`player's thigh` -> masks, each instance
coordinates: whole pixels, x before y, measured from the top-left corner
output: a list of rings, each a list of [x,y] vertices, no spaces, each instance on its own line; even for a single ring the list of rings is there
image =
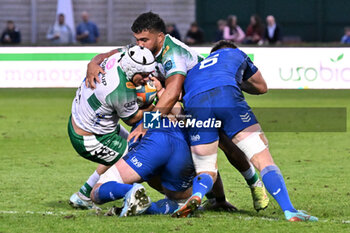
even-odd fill
[[[206,122],[211,121],[209,122],[215,121],[215,114],[212,109],[210,99],[211,98],[210,93],[204,92],[199,94],[198,94],[185,104],[185,113],[189,117],[188,121],[192,122],[192,126],[188,128],[188,133],[190,137],[190,141],[192,146],[204,144],[211,143],[219,139],[218,133],[218,129],[210,125],[210,127],[202,127],[204,126],[196,123],[199,122]]]
[[[161,178],[162,186],[167,190],[175,192],[181,192],[186,190],[191,187],[192,181],[195,175],[195,171],[194,166],[191,155],[190,148],[185,140],[172,137],[171,141],[168,145],[171,149],[172,153],[164,167],[161,172]]]
[[[126,153],[127,149],[127,141],[123,138],[117,134],[117,131],[109,134],[103,135],[99,135],[83,136],[76,134],[70,122],[68,127],[68,131],[71,142],[77,153],[84,158],[97,163],[102,164],[107,166],[115,163]]]
[[[252,125],[257,123],[256,117],[247,103],[242,96],[237,96],[237,92],[234,87],[230,86],[225,86],[217,88],[220,92],[216,91],[215,98],[211,98],[211,105],[213,109],[216,119],[221,121],[221,128],[226,135],[231,138],[236,134],[242,130]]]
[[[124,156],[122,160],[132,168],[143,180],[148,181],[152,177],[158,174],[160,168],[166,164],[168,159],[171,155],[171,150],[168,145],[169,142],[167,133],[162,132],[158,131],[148,131],[137,146],[131,150]]]
[[[217,139],[216,141],[204,144],[195,145],[191,145],[191,152],[198,155],[203,155],[203,156],[207,155],[211,155],[217,153],[219,142]]]

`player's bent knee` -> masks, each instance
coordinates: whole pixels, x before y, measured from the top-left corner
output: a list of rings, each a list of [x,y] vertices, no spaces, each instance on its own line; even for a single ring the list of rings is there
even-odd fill
[[[199,155],[195,153],[192,152],[192,157],[196,172],[198,173],[209,172],[216,174],[217,174],[217,153],[209,155]]]
[[[253,132],[248,136],[237,143],[236,144],[244,153],[248,158],[250,161],[254,155],[259,153],[268,148],[268,142],[264,134],[264,133],[259,130],[260,131]]]
[[[100,183],[102,184],[111,181],[115,181],[119,183],[124,183],[122,178],[116,166],[114,165],[110,167],[105,173],[101,175],[99,181],[96,183]]]

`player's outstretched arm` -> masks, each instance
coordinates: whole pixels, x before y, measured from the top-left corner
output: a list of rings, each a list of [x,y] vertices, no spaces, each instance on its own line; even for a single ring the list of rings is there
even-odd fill
[[[258,70],[256,73],[247,80],[242,82],[241,87],[242,90],[250,94],[263,94],[267,92],[268,90],[267,85],[265,81],[262,76],[261,72]]]
[[[105,59],[111,56],[119,51],[120,50],[116,49],[106,53],[102,53],[97,55],[89,62],[87,66],[87,70],[85,82],[86,86],[91,88],[95,90],[96,86],[95,81],[99,83],[100,83],[99,74],[100,73],[105,74],[105,72],[100,65],[104,59]]]

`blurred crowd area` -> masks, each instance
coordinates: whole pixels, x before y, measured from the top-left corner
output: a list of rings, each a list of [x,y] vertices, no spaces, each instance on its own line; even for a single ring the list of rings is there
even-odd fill
[[[2,27],[1,46],[12,45],[28,46],[49,45],[59,46],[74,45],[120,45],[134,42],[130,28],[132,21],[139,14],[151,10],[161,16],[166,23],[167,33],[191,46],[206,46],[212,43],[223,39],[232,41],[239,45],[264,46],[312,45],[322,43],[329,45],[350,45],[350,27],[346,26],[342,29],[338,26],[331,30],[337,30],[338,39],[326,42],[317,40],[313,41],[305,41],[302,36],[290,30],[290,24],[288,28],[284,22],[280,23],[278,17],[272,14],[260,16],[259,14],[253,14],[248,18],[238,18],[239,14],[217,15],[222,18],[215,22],[204,21],[197,14],[196,9],[203,5],[197,5],[208,1],[182,0],[170,0],[166,1],[152,0],[137,5],[130,6],[133,1],[95,0],[60,0],[49,2],[42,0],[16,0],[0,0],[3,4],[3,11],[14,10],[14,17],[0,16]],[[68,2],[73,9],[74,16],[59,11],[58,1]],[[240,24],[240,20],[244,21],[245,27]],[[23,1],[22,8],[17,8]],[[252,0],[248,2],[258,2]]]

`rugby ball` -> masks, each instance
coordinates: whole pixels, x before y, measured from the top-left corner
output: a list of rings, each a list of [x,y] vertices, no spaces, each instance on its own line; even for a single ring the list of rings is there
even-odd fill
[[[156,96],[157,92],[155,85],[154,86],[153,81],[149,80],[145,85],[141,85],[136,87],[137,102],[139,106],[140,107],[147,106],[151,104]]]

